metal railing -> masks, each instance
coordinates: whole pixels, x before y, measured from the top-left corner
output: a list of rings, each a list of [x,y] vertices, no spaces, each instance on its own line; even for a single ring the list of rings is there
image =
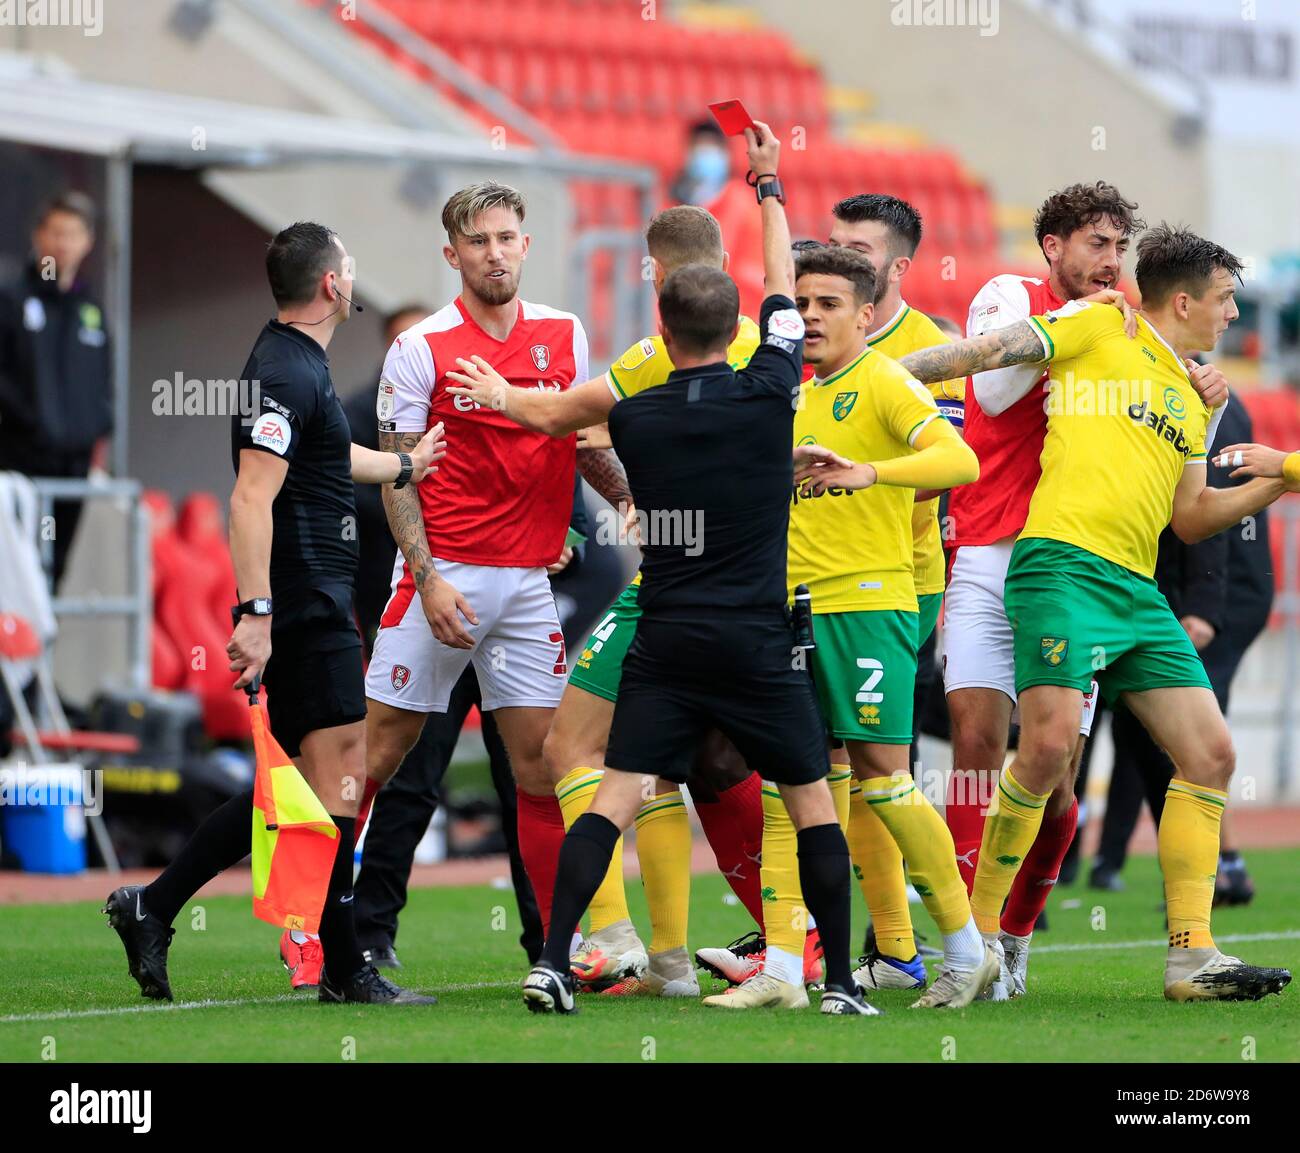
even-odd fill
[[[126,592],[121,595],[52,596],[51,608],[57,619],[122,616],[128,619],[128,662],[131,687],[137,691],[147,691],[152,683],[151,656],[151,633],[153,618],[151,537],[148,513],[141,500],[142,488],[137,480],[44,478],[30,478],[38,496],[40,512],[39,523],[51,523],[55,501],[106,499],[124,503],[128,522]],[[54,540],[43,533],[40,546],[42,564],[52,583]]]

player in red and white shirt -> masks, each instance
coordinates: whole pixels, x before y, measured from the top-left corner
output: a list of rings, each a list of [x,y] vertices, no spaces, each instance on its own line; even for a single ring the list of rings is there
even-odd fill
[[[542,757],[542,744],[566,683],[567,668],[563,637],[546,570],[563,552],[572,505],[575,459],[585,479],[611,503],[631,500],[621,470],[606,451],[576,450],[575,437],[554,438],[524,429],[498,412],[446,392],[446,373],[463,360],[481,356],[518,387],[562,391],[589,378],[588,342],[580,320],[572,314],[518,299],[517,290],[530,239],[523,231],[524,200],[516,190],[490,181],[457,192],[443,209],[447,262],[461,273],[462,292],[453,302],[397,337],[384,363],[377,400],[381,448],[400,452],[442,420],[450,449],[434,482],[383,491],[389,523],[400,550],[394,569],[393,592],[380,624],[367,677],[367,791],[371,794],[394,773],[421,733],[427,712],[446,712],[450,693],[468,663],[473,662],[485,711],[493,711],[519,787],[519,847],[546,923],[564,825]]]
[[[980,479],[949,494],[950,566],[945,602],[943,677],[952,726],[953,768],[944,811],[967,890],[973,886],[986,809],[1006,756],[1009,729],[1016,700],[1013,635],[1004,607],[1003,590],[1013,545],[1026,520],[1031,498],[1040,475],[1040,459],[1047,427],[1043,365],[1019,365],[968,377],[964,437],[980,460]],[[1132,233],[1145,225],[1133,215],[1137,205],[1125,200],[1113,186],[1076,184],[1047,198],[1035,218],[1036,237],[1050,269],[1047,281],[1013,274],[995,276],[978,292],[970,307],[965,335],[977,336],[1059,308],[1068,301],[1115,290]],[[993,999],[1024,995],[1030,937],[1077,828],[1078,809],[1072,788],[1095,709],[1096,683],[1085,699],[1083,719],[1070,779],[1049,798],[1040,832],[1018,875],[1002,917],[999,943],[1005,953],[1004,979],[994,987]]]

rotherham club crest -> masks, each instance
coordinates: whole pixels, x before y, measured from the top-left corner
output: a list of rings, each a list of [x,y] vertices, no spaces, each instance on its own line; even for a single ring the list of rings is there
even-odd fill
[[[410,669],[405,666],[399,665],[394,665],[391,676],[391,681],[395,690],[400,691],[409,681],[411,674]]]
[[[538,371],[544,372],[548,368],[550,357],[549,349],[548,345],[538,344],[532,346],[530,351],[536,367]]]

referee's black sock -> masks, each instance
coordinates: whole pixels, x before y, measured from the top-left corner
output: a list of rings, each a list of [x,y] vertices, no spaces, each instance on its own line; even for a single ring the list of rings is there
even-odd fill
[[[356,817],[330,815],[339,831],[339,841],[320,923],[320,937],[325,959],[325,968],[335,984],[342,984],[364,967],[366,963],[356,935],[353,898],[354,845]]]
[[[826,981],[847,990],[851,988],[852,974],[849,960],[851,909],[850,858],[846,838],[837,822],[805,828],[797,833],[800,882],[804,901],[816,921],[823,947]]]
[[[251,851],[252,807],[253,790],[249,789],[236,795],[209,814],[169,866],[143,891],[142,900],[147,911],[170,925],[185,903],[205,884],[221,872],[237,863]]]
[[[587,812],[577,817],[563,841],[559,859],[548,935],[539,961],[560,973],[569,972],[571,939],[578,924],[607,871],[621,831],[610,820],[598,814]]]

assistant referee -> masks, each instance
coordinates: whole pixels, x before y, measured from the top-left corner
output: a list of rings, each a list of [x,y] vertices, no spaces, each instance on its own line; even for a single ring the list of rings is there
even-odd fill
[[[237,689],[264,677],[272,731],[325,806],[338,829],[338,843],[320,927],[325,963],[318,1000],[387,1004],[433,1004],[435,999],[398,988],[365,961],[357,941],[352,904],[353,851],[358,800],[364,785],[364,698],[361,643],[350,612],[358,557],[353,482],[404,484],[421,478],[444,452],[439,424],[408,455],[374,451],[351,443],[349,425],[331,382],[327,349],[338,326],[348,319],[353,289],[350,260],[338,236],[322,225],[301,221],[279,232],[268,248],[265,266],[279,314],[261,330],[241,378],[256,385],[254,412],[232,415],[232,458],[237,477],[230,504],[230,543],[240,603],[231,610],[236,624],[227,649]],[[147,998],[172,999],[166,964],[172,922],[186,902],[211,878],[249,854],[252,828],[252,789],[229,800],[206,819],[169,867],[151,885],[119,887],[104,907],[127,952],[129,970]]]
[[[829,769],[824,728],[809,675],[794,655],[794,634],[786,615],[786,553],[791,491],[794,402],[800,388],[804,325],[794,304],[790,241],[777,174],[779,143],[765,124],[745,130],[762,216],[767,297],[760,312],[761,343],[746,368],[736,371],[727,364],[727,348],[738,330],[739,293],[723,270],[693,263],[668,275],[659,297],[661,332],[675,370],[664,384],[617,404],[609,417],[610,432],[640,514],[653,526],[684,526],[691,517],[697,532],[651,533],[642,542],[641,620],[626,658],[606,755],[606,771],[587,811],[573,823],[562,845],[548,938],[540,961],[524,981],[525,1004],[533,1011],[572,1013],[576,1008],[569,959],[570,937],[609,866],[613,848],[646,798],[662,791],[658,782],[684,783],[704,733],[717,727],[736,745],[751,768],[777,784],[798,833],[799,871],[804,898],[821,931],[827,974],[823,1013],[874,1015],[851,977],[849,959],[850,861],[826,779]]]

